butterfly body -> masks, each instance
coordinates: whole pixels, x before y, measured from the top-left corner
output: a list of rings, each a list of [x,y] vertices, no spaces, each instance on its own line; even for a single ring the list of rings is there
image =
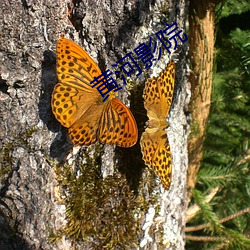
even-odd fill
[[[76,145],[90,145],[98,141],[108,144],[114,144],[123,147],[131,147],[137,142],[138,134],[135,120],[130,110],[116,97],[116,93],[111,91],[109,96],[103,103],[103,98],[96,88],[92,88],[90,83],[97,77],[101,75],[101,71],[96,64],[82,48],[73,42],[64,38],[60,38],[57,44],[57,73],[59,82],[55,87],[52,96],[52,110],[57,120],[68,129],[69,135],[72,142]]]
[[[174,63],[172,60],[161,73],[158,77],[154,77],[148,80],[145,84],[144,92],[143,96],[145,109],[147,110],[147,115],[149,119],[147,123],[147,127],[142,134],[140,142],[143,158],[144,161],[147,166],[153,168],[159,176],[162,184],[164,188],[169,189],[171,181],[172,166],[172,162],[170,148],[167,135],[165,130],[169,125],[166,119],[167,115],[168,115],[172,100],[174,87],[174,78],[175,72]]]

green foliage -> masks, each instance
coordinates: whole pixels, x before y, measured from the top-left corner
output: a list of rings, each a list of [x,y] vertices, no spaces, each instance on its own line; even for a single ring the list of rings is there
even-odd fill
[[[194,203],[198,204],[201,209],[200,213],[189,223],[192,226],[208,223],[206,227],[198,232],[191,234],[200,236],[217,237],[217,238],[204,239],[198,243],[187,241],[187,249],[250,249],[250,241],[247,237],[250,230],[250,221],[249,212],[231,218],[225,221],[220,220],[232,214],[237,214],[241,209],[249,208],[250,184],[250,150],[249,145],[250,123],[250,26],[248,30],[243,31],[238,28],[231,31],[228,35],[218,32],[216,44],[216,62],[217,72],[214,77],[212,102],[206,137],[204,146],[203,159],[198,176],[196,190],[193,191]],[[249,1],[239,1],[231,0],[223,7],[222,16],[226,16],[235,13],[239,14],[250,9]],[[219,187],[219,191],[210,203],[207,203],[205,199],[207,191],[215,187]]]
[[[194,189],[193,192],[193,196],[198,205],[200,206],[202,215],[201,219],[205,221],[203,222],[209,222],[210,227],[208,228],[213,234],[215,230],[221,231],[219,230],[222,229],[223,226],[219,223],[219,220],[217,216],[213,211],[212,205],[206,202],[205,199],[205,198],[201,191],[199,191],[196,189]]]
[[[250,7],[249,0],[223,0],[222,3],[222,8],[221,17],[225,17],[234,14],[240,14],[249,10],[250,10]]]

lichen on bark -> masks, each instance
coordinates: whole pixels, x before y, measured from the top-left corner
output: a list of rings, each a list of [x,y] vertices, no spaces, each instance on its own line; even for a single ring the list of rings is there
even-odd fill
[[[1,104],[0,115],[0,147],[2,166],[6,166],[6,172],[1,168],[1,194],[0,215],[1,219],[0,248],[9,249],[89,249],[98,249],[98,242],[110,237],[104,244],[118,249],[129,240],[132,246],[144,249],[161,249],[165,247],[172,249],[184,249],[185,201],[185,189],[187,161],[186,145],[188,128],[184,108],[188,103],[187,64],[187,44],[179,45],[174,54],[177,70],[175,97],[169,119],[171,125],[168,131],[173,157],[174,164],[172,185],[169,192],[161,189],[159,181],[152,171],[146,168],[141,159],[139,144],[130,149],[113,148],[108,151],[106,146],[98,144],[90,147],[73,148],[67,136],[67,130],[61,127],[52,114],[50,105],[52,90],[57,81],[55,66],[55,44],[59,37],[63,34],[81,45],[98,63],[102,71],[107,69],[110,65],[135,48],[142,42],[148,42],[149,37],[169,23],[178,22],[179,27],[185,31],[187,10],[187,4],[184,0],[164,2],[160,1],[62,1],[2,0],[0,8],[0,61],[0,100]],[[151,74],[150,70],[139,77],[131,77],[128,91],[125,86],[118,96],[130,107],[136,118],[140,135],[143,131],[146,118],[142,100],[143,81]],[[103,239],[99,239],[94,227],[91,238],[65,237],[74,235],[74,231],[65,230],[70,214],[76,216],[73,221],[84,222],[76,211],[87,213],[86,210],[74,210],[74,206],[80,205],[91,208],[89,227],[96,224],[102,232]],[[163,68],[169,55],[165,52],[154,68],[158,72]],[[101,207],[96,219],[105,220],[104,225],[93,218],[92,203]],[[66,233],[55,243],[51,243],[52,232],[62,232]],[[128,237],[120,240],[120,230]],[[83,230],[88,236],[89,228],[81,229],[81,225],[77,230]],[[103,179],[103,172],[114,174]],[[93,197],[83,199],[85,194],[89,196],[93,190]],[[114,218],[104,214],[105,208]],[[110,235],[105,234],[105,230],[111,230]],[[91,156],[92,161],[87,161],[87,156]],[[113,229],[118,227],[118,233]],[[120,224],[120,217],[124,225]]]

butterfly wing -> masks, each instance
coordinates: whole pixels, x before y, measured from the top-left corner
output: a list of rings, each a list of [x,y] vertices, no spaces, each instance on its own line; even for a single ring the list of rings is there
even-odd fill
[[[100,142],[108,144],[115,144],[121,147],[130,147],[134,145],[137,141],[138,137],[138,132],[136,123],[134,118],[131,112],[119,99],[113,98],[105,107],[105,109],[100,120],[99,131],[99,138]]]
[[[98,91],[90,86],[90,82],[96,77],[101,76],[101,71],[97,65],[89,55],[78,45],[72,41],[65,38],[60,38],[57,43],[56,54],[57,52],[57,73],[59,81],[66,85],[77,88],[83,90],[88,93],[94,90],[98,93]]]
[[[164,188],[168,190],[171,182],[172,164],[171,156],[170,147],[167,135],[163,129],[157,128],[148,128],[142,133],[140,144],[144,162],[148,167],[152,167],[160,178],[162,184]]]
[[[76,145],[83,145],[87,146],[92,144],[96,142],[98,139],[98,131],[100,123],[100,119],[102,115],[103,111],[103,107],[99,107],[99,105],[97,104],[93,104],[84,114],[84,115],[71,126],[68,131],[71,141]]]
[[[169,189],[171,181],[172,163],[169,141],[166,133],[164,129],[169,125],[166,121],[166,117],[169,112],[172,100],[174,87],[175,69],[174,61],[170,61],[167,65],[165,69],[160,73],[158,77],[154,77],[150,79],[148,79],[145,85],[143,96],[144,100],[144,106],[147,111],[147,115],[149,119],[148,123],[148,127],[142,135],[140,143],[144,162],[148,167],[152,167],[160,177],[162,185],[167,189]]]
[[[100,75],[101,71],[96,64],[82,48],[73,42],[64,38],[60,38],[57,44],[57,73],[59,82],[55,87],[52,96],[52,110],[57,119],[61,124],[69,129],[69,135],[72,141],[76,145],[89,145],[94,143],[98,140],[104,143],[115,144],[124,147],[129,147],[135,144],[138,138],[136,123],[132,114],[128,108],[118,99],[114,98],[103,102],[102,97],[96,89],[91,87],[90,82]]]
[[[101,70],[82,48],[73,42],[64,38],[60,38],[57,44],[57,72],[59,83],[55,87],[52,96],[52,111],[59,122],[64,126],[69,128],[79,120],[90,108],[93,104],[99,104],[95,109],[100,109],[102,105],[101,96],[98,91],[90,86],[90,82],[96,77],[101,74]],[[96,120],[100,119],[100,117],[96,116]]]
[[[167,65],[165,69],[160,73],[158,77],[154,77],[150,79],[149,78],[145,84],[144,93],[143,91],[144,104],[145,108],[147,111],[147,116],[151,119],[157,119],[162,118],[166,119],[167,114],[168,115],[172,100],[174,87],[175,70],[175,66],[173,61],[170,61]]]

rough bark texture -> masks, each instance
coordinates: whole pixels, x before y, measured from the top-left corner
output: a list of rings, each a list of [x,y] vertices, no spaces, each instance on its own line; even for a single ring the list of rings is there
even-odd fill
[[[0,172],[1,185],[0,190],[1,199],[0,208],[0,249],[102,249],[107,245],[111,249],[184,249],[185,205],[186,196],[187,140],[188,127],[184,110],[188,103],[190,90],[187,81],[187,43],[181,44],[171,56],[175,59],[177,72],[176,78],[175,95],[169,119],[170,125],[168,132],[173,158],[173,175],[171,189],[167,192],[161,188],[158,180],[142,163],[139,144],[130,149],[117,149],[111,146],[94,145],[89,147],[73,148],[67,137],[67,131],[59,125],[52,114],[50,103],[52,90],[57,81],[55,66],[55,45],[58,38],[63,34],[82,45],[89,54],[98,61],[101,70],[107,69],[113,63],[143,42],[148,42],[150,36],[175,21],[181,29],[186,29],[187,2],[183,0],[161,2],[163,1],[66,1],[0,0],[0,6],[0,101],[1,105],[0,114]],[[106,177],[103,183],[114,183],[111,187],[102,186],[111,194],[107,197],[96,197],[99,193],[92,193],[91,204],[83,203],[90,208],[93,201],[104,211],[114,212],[115,208],[124,204],[123,211],[117,211],[114,217],[101,213],[107,220],[91,215],[90,220],[99,227],[88,231],[88,235],[77,235],[66,229],[73,229],[78,220],[73,225],[67,225],[67,219],[75,218],[70,206],[75,202],[74,197],[69,198],[76,190],[70,186],[71,181],[69,171],[78,176],[80,165],[86,163],[91,168],[85,173],[91,177],[92,169],[102,170],[96,183]],[[139,135],[143,132],[146,116],[139,113],[143,110],[142,92],[144,80],[150,75],[147,71],[147,76],[135,77],[129,86],[129,91],[124,88],[119,92],[121,100],[130,105],[138,123]],[[168,56],[166,51],[154,68],[158,73],[163,69]],[[101,239],[99,230],[104,230],[110,227],[110,234],[102,233],[107,238]],[[60,235],[55,242],[49,241],[52,233]],[[77,190],[84,198],[88,190],[85,185],[86,190]],[[125,215],[132,215],[129,222],[123,220]],[[82,232],[87,230],[82,220]],[[84,215],[92,212],[84,209]],[[101,186],[96,192],[103,191]],[[133,203],[139,197],[141,201]],[[125,225],[121,229],[121,221]]]
[[[192,123],[191,133],[189,137],[188,145],[189,157],[189,162],[187,186],[190,191],[196,185],[196,177],[199,170],[202,157],[202,152],[204,140],[207,119],[209,114],[211,101],[213,69],[214,51],[214,23],[216,2],[209,0],[198,2],[196,0],[192,0],[190,3],[189,23],[190,27],[190,60],[192,72],[189,77],[191,85],[191,89],[192,97],[190,101],[190,108]],[[190,192],[188,195],[190,201],[191,194]]]

